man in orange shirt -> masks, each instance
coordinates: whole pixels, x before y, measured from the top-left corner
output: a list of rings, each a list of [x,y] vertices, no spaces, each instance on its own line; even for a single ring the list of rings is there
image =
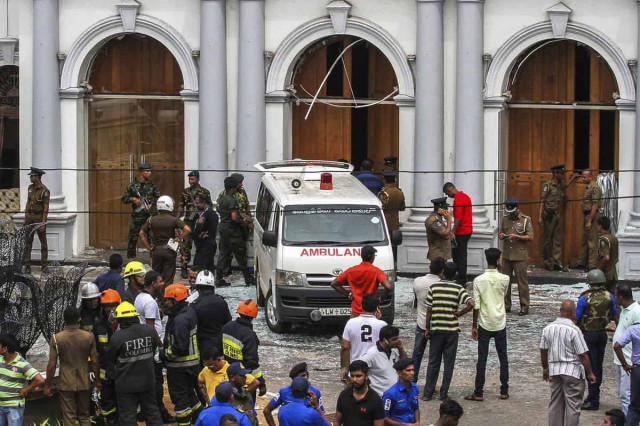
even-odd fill
[[[346,270],[332,281],[331,285],[334,290],[343,295],[348,297],[351,301],[352,317],[359,316],[362,312],[362,297],[366,294],[373,293],[377,294],[379,284],[382,284],[385,289],[384,295],[380,299],[380,303],[392,293],[393,289],[393,285],[382,270],[373,265],[377,250],[372,245],[365,245],[361,250],[362,263]],[[347,283],[350,287],[352,292],[349,292],[343,287]]]

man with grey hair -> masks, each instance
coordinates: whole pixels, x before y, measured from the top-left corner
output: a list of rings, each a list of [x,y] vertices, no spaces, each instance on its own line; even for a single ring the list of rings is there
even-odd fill
[[[543,380],[550,382],[551,394],[549,405],[549,426],[575,426],[579,424],[580,411],[585,388],[585,372],[590,383],[595,383],[596,379],[589,360],[587,346],[581,331],[573,322],[576,308],[573,300],[563,300],[560,309],[560,316],[553,322],[544,328],[540,345],[541,361],[543,372]]]

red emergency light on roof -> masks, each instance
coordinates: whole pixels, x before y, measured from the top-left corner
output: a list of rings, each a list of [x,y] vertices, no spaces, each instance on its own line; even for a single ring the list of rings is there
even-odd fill
[[[331,190],[333,189],[332,180],[332,174],[328,173],[322,173],[321,175],[320,188],[322,190]]]

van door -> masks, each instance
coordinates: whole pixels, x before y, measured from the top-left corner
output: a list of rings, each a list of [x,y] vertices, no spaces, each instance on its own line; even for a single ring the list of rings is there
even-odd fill
[[[259,281],[263,294],[266,296],[269,290],[269,285],[270,275],[272,267],[269,248],[262,244],[262,237],[265,230],[269,230],[270,221],[273,215],[273,211],[274,199],[271,193],[261,184],[256,207],[256,220],[254,237],[256,264],[258,267]]]

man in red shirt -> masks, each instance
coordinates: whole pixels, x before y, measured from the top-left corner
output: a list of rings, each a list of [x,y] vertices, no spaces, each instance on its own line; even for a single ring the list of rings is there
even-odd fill
[[[449,197],[454,199],[453,209],[454,223],[452,231],[456,239],[452,242],[453,260],[457,268],[457,275],[456,282],[462,285],[466,285],[467,279],[467,247],[473,231],[472,220],[472,213],[471,200],[469,196],[463,192],[458,190],[452,182],[446,182],[443,187],[443,192]]]
[[[377,250],[372,245],[365,245],[361,250],[362,263],[353,267],[349,268],[333,280],[331,284],[332,288],[339,293],[348,297],[351,301],[352,317],[359,316],[362,312],[362,299],[365,294],[373,293],[377,294],[379,284],[383,285],[385,292],[381,299],[385,299],[393,292],[393,285],[382,270],[373,265]],[[343,287],[346,283],[350,286],[351,292],[349,292]]]

